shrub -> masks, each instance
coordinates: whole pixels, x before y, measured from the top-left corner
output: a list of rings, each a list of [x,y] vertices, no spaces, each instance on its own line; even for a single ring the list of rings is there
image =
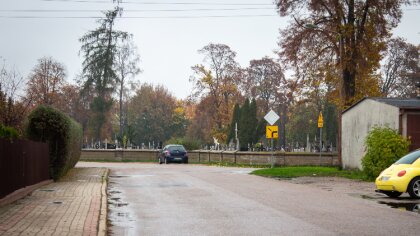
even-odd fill
[[[43,106],[39,106],[29,114],[26,129],[26,135],[30,140],[47,142],[49,146],[50,166],[50,177],[56,180],[65,174],[69,169],[73,168],[78,161],[81,153],[82,131],[81,126],[72,119],[63,113],[51,107]]]
[[[186,150],[190,151],[192,150],[196,150],[200,149],[200,144],[198,141],[192,140],[188,138],[174,138],[174,137],[164,142],[167,144],[179,144],[184,146]]]
[[[373,179],[377,177],[384,169],[388,167],[404,155],[408,153],[409,149],[410,142],[397,133],[397,131],[392,129],[388,127],[383,128],[379,127],[374,127],[369,133],[365,140],[366,149],[366,153],[362,160],[363,171],[369,179]]]
[[[18,138],[18,134],[17,130],[12,127],[2,126],[4,125],[0,124],[0,138],[4,138],[9,140],[12,141],[14,139]]]

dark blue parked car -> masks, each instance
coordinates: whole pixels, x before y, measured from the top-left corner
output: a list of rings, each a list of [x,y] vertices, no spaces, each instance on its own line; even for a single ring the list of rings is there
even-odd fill
[[[159,154],[159,164],[165,163],[166,164],[173,162],[188,163],[188,159],[187,152],[183,146],[181,145],[169,144],[171,145],[166,145]]]

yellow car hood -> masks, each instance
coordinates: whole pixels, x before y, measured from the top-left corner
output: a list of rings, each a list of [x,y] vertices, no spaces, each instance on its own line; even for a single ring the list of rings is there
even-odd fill
[[[385,169],[382,173],[382,175],[388,175],[386,176],[396,175],[402,170],[404,170],[410,167],[412,165],[408,164],[400,164],[396,165],[394,164],[389,167],[390,168]]]

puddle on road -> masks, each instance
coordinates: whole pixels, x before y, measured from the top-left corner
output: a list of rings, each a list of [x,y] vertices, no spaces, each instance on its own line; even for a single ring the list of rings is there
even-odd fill
[[[55,189],[39,189],[38,191],[50,192],[57,191]]]
[[[158,187],[162,188],[175,187],[188,187],[188,185],[183,183],[160,183],[159,182]]]
[[[367,199],[369,200],[376,199],[374,197],[367,195],[362,194],[362,195],[359,196],[363,199]]]
[[[137,177],[150,177],[155,175],[145,174],[136,174],[134,175],[111,175],[108,177],[113,178],[122,178]]]
[[[416,202],[390,202],[380,201],[377,203],[389,206],[396,209],[408,211],[414,212],[420,214],[420,203]]]
[[[120,191],[113,190],[108,192],[110,194],[117,194],[122,192]]]
[[[108,210],[109,208],[107,219],[108,231],[108,235],[134,235],[132,231],[134,227],[135,220],[133,218],[127,202],[123,202],[125,197],[123,192],[112,186],[108,186]]]
[[[368,200],[376,200],[378,196],[379,197],[383,197],[382,195],[378,194],[372,195],[357,193],[348,193],[347,195],[354,197],[360,198]]]
[[[368,200],[374,201],[378,203],[379,204],[386,205],[392,208],[401,210],[414,212],[420,214],[420,202],[417,201],[413,202],[408,202],[406,201],[408,200],[399,198],[392,201],[383,201],[379,199],[381,199],[388,198],[383,196],[385,195],[379,194],[374,194],[370,195],[364,194],[350,193],[349,196],[357,197]]]
[[[118,211],[117,216],[121,217],[125,217],[128,218],[129,217],[129,213],[127,212],[119,212]]]

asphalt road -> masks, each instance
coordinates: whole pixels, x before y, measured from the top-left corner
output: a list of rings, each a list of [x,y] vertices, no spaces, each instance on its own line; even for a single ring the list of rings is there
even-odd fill
[[[290,181],[283,181],[255,176],[247,174],[253,169],[219,167],[195,165],[173,164],[168,165],[132,163],[78,163],[79,166],[102,166],[111,168],[108,191],[109,214],[108,212],[110,235],[420,235],[420,214],[413,212],[391,208],[387,205],[377,203],[387,197],[364,197],[356,191],[352,191],[353,185],[349,184],[349,189],[345,191],[332,191],[333,188],[321,188],[312,182],[301,184]],[[405,199],[402,199],[413,203],[419,202]]]

